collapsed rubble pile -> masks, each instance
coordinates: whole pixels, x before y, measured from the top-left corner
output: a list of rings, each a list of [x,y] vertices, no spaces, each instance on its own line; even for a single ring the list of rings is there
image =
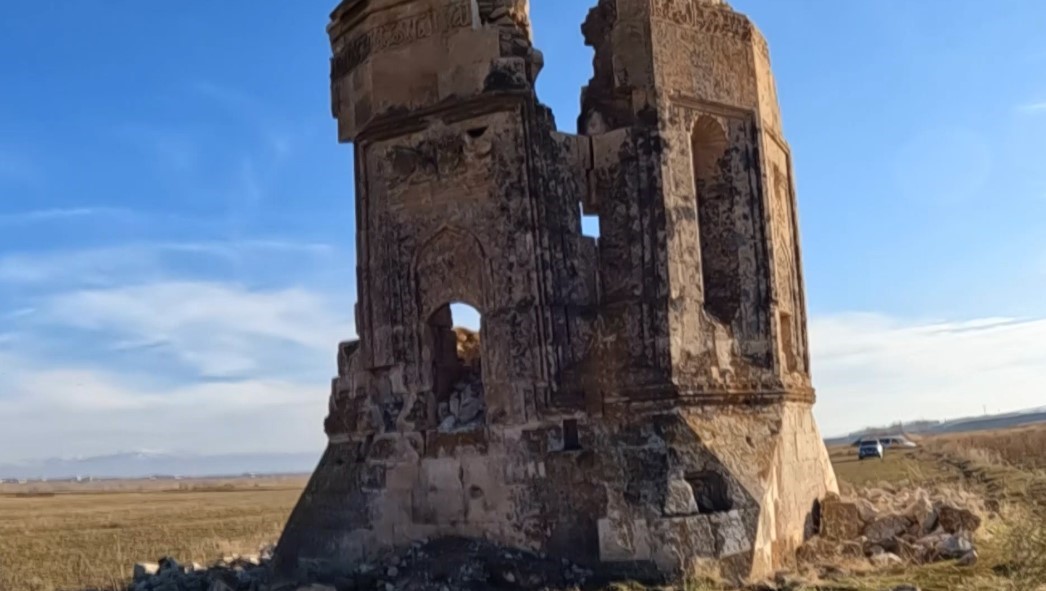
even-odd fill
[[[485,416],[485,404],[484,391],[481,376],[477,371],[469,371],[455,386],[448,402],[439,403],[438,414],[440,422],[440,431],[445,432],[481,427]]]
[[[458,326],[455,330],[457,356],[462,365],[462,372],[448,400],[440,403],[437,410],[440,431],[447,432],[472,429],[483,426],[486,410],[484,389],[482,379],[482,368],[480,354],[480,334]]]
[[[447,538],[415,545],[370,563],[360,564],[351,575],[333,579],[315,577],[308,582],[275,580],[270,567],[273,547],[263,548],[258,555],[227,557],[205,568],[199,564],[183,565],[168,557],[151,564],[137,564],[129,591],[449,591],[475,589],[523,590],[593,588],[599,584],[592,572],[571,563],[476,540]],[[955,491],[901,490],[878,488],[861,490],[845,498],[831,494],[821,503],[819,533],[800,547],[798,557],[802,567],[828,573],[852,566],[874,568],[955,560],[960,565],[971,565],[978,560],[972,537],[993,507],[972,494]]]
[[[173,558],[165,557],[154,563],[138,563],[133,568],[133,580],[127,591],[219,591],[260,590],[271,582],[268,564],[272,556],[273,546],[262,547],[258,554],[243,556],[237,555],[227,556],[208,566],[193,563],[183,565]]]
[[[448,538],[426,543],[417,543],[407,549],[372,563],[362,564],[349,576],[328,580],[318,577],[323,582],[279,581],[274,578],[269,567],[271,551],[248,557],[230,557],[206,569],[196,565],[186,567],[167,557],[156,564],[140,564],[135,566],[135,579],[128,591],[423,591],[439,591],[477,589],[531,590],[577,588],[593,577],[592,572],[571,563],[521,551],[502,548],[482,541]]]
[[[973,565],[979,557],[973,543],[973,534],[982,524],[982,514],[986,513],[985,503],[974,495],[960,491],[931,491],[921,488],[901,490],[873,488],[861,490],[846,499],[832,494],[821,503],[819,535],[807,541],[799,550],[799,561],[808,566],[831,564],[848,560],[868,563],[875,568],[906,564],[922,564],[956,559],[960,566]]]

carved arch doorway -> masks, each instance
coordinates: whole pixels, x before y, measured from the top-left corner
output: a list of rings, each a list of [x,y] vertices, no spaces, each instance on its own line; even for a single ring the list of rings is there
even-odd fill
[[[484,341],[483,313],[487,307],[488,263],[482,242],[472,233],[460,228],[444,227],[423,243],[416,254],[415,273],[421,324],[421,382],[427,387],[429,428],[447,431],[469,430],[486,427],[486,398],[484,374],[491,369],[482,365],[483,353],[491,344]]]
[[[427,331],[430,342],[432,389],[432,408],[434,412],[434,425],[441,431],[448,432],[478,429],[486,426],[486,401],[484,384],[482,316],[477,309],[463,302],[454,302],[438,308],[430,317],[427,323]]]

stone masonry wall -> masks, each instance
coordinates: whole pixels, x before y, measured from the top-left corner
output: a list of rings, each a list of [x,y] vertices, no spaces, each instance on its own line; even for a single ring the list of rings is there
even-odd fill
[[[789,148],[783,140],[766,43],[750,21],[719,0],[599,0],[581,29],[595,51],[592,80],[583,93],[578,135],[561,133],[533,87],[545,59],[533,46],[526,0],[346,0],[331,14],[332,102],[341,141],[355,143],[358,301],[356,311],[359,340],[341,344],[325,428],[331,442],[276,547],[275,566],[286,574],[348,572],[358,562],[423,539],[462,536],[561,557],[602,570],[679,578],[708,561],[735,579],[761,576],[794,559],[795,550],[814,532],[816,502],[838,487],[813,418],[795,194]],[[459,359],[448,305],[461,302],[481,312],[477,357]],[[581,209],[599,215],[599,240],[581,235]]]

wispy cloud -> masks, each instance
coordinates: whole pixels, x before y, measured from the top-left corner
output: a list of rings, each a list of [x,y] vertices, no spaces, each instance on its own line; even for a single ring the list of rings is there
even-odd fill
[[[122,285],[170,277],[172,259],[179,256],[194,255],[224,260],[235,265],[241,265],[252,261],[260,264],[266,259],[271,266],[276,255],[311,258],[326,257],[336,253],[335,247],[325,243],[260,238],[231,241],[198,241],[130,243],[117,246],[88,249],[0,254],[0,283],[45,286],[53,284],[69,285]],[[299,265],[304,265],[305,261],[298,261]]]
[[[109,344],[126,349],[160,347],[204,378],[213,378],[246,375],[282,376],[299,371],[302,365],[313,366],[309,361],[328,357],[325,353],[336,343],[352,333],[352,327],[325,295],[301,289],[253,290],[238,285],[198,282],[164,282],[138,286],[72,292],[55,297],[44,305],[38,314],[55,325],[97,332],[109,338]]]
[[[5,427],[0,433],[0,463],[33,458],[104,454],[127,449],[178,449],[199,453],[266,451],[309,451],[323,449],[322,419],[325,413],[328,381],[324,378],[297,380],[254,378],[225,382],[195,382],[158,386],[141,376],[114,373],[103,368],[42,364],[38,361],[0,351],[0,416],[5,417]]]
[[[189,88],[198,95],[218,103],[231,112],[241,115],[246,114],[256,116],[266,110],[264,102],[252,94],[208,81],[202,80],[193,83]]]
[[[312,278],[292,279],[293,267],[330,265],[337,251],[328,245],[279,240],[254,239],[241,241],[153,243],[90,251],[0,256],[0,282],[39,288],[32,299],[15,302],[7,315],[0,315],[0,413],[13,428],[0,429],[0,462],[34,456],[108,452],[139,447],[169,448],[172,441],[191,443],[194,451],[261,451],[322,445],[322,421],[336,342],[353,336],[349,293],[325,290]],[[824,433],[831,435],[903,419],[944,418],[998,411],[1040,406],[1046,374],[1046,319],[993,317],[953,320],[914,321],[875,313],[814,316],[810,325],[814,380],[820,398],[815,410]],[[258,272],[244,274],[255,281],[229,282],[225,272],[206,277],[194,266],[182,277],[171,267],[171,257],[199,256],[245,262],[269,268],[282,257],[290,272],[278,272],[270,285],[260,285]]]
[[[105,132],[124,145],[149,158],[150,164],[156,166],[159,170],[177,175],[183,175],[195,172],[203,159],[202,147],[205,140],[200,134],[202,130],[185,126],[184,121],[180,124],[166,124],[155,122],[124,121],[112,124],[106,128]]]
[[[282,161],[293,153],[296,138],[301,137],[301,126],[289,124],[277,114],[274,108],[256,95],[244,91],[208,81],[198,81],[190,85],[191,90],[197,95],[216,104],[228,114],[243,121],[261,138],[265,145],[277,161]]]
[[[131,448],[179,448],[197,452],[302,450],[319,449],[322,444],[322,424],[336,344],[355,333],[345,309],[329,294],[304,288],[256,289],[234,284],[184,281],[70,291],[46,299],[17,327],[28,332],[0,335],[0,416],[5,417],[5,429],[0,430],[0,463],[33,457],[104,453]]]
[[[101,206],[84,206],[82,207],[41,209],[4,213],[0,213],[0,225],[13,225],[43,223],[56,222],[79,219],[90,217],[109,217],[130,218],[135,213],[127,209]]]
[[[1019,106],[1018,110],[1022,112],[1029,113],[1046,113],[1046,101],[1042,101],[1040,102],[1034,102],[1026,104]]]
[[[981,414],[985,406],[992,412],[1041,406],[1042,394],[1040,385],[1046,380],[1046,319],[987,318],[961,322],[912,322],[877,314],[848,314],[844,315],[813,317],[810,329],[814,378],[819,400],[815,410],[826,434],[839,434],[870,425],[923,418],[934,419]]]

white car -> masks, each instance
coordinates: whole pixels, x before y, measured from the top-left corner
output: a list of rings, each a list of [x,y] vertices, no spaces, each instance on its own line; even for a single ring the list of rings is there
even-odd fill
[[[861,442],[858,449],[858,459],[862,460],[866,458],[873,457],[883,458],[883,445],[878,439],[874,439]]]

